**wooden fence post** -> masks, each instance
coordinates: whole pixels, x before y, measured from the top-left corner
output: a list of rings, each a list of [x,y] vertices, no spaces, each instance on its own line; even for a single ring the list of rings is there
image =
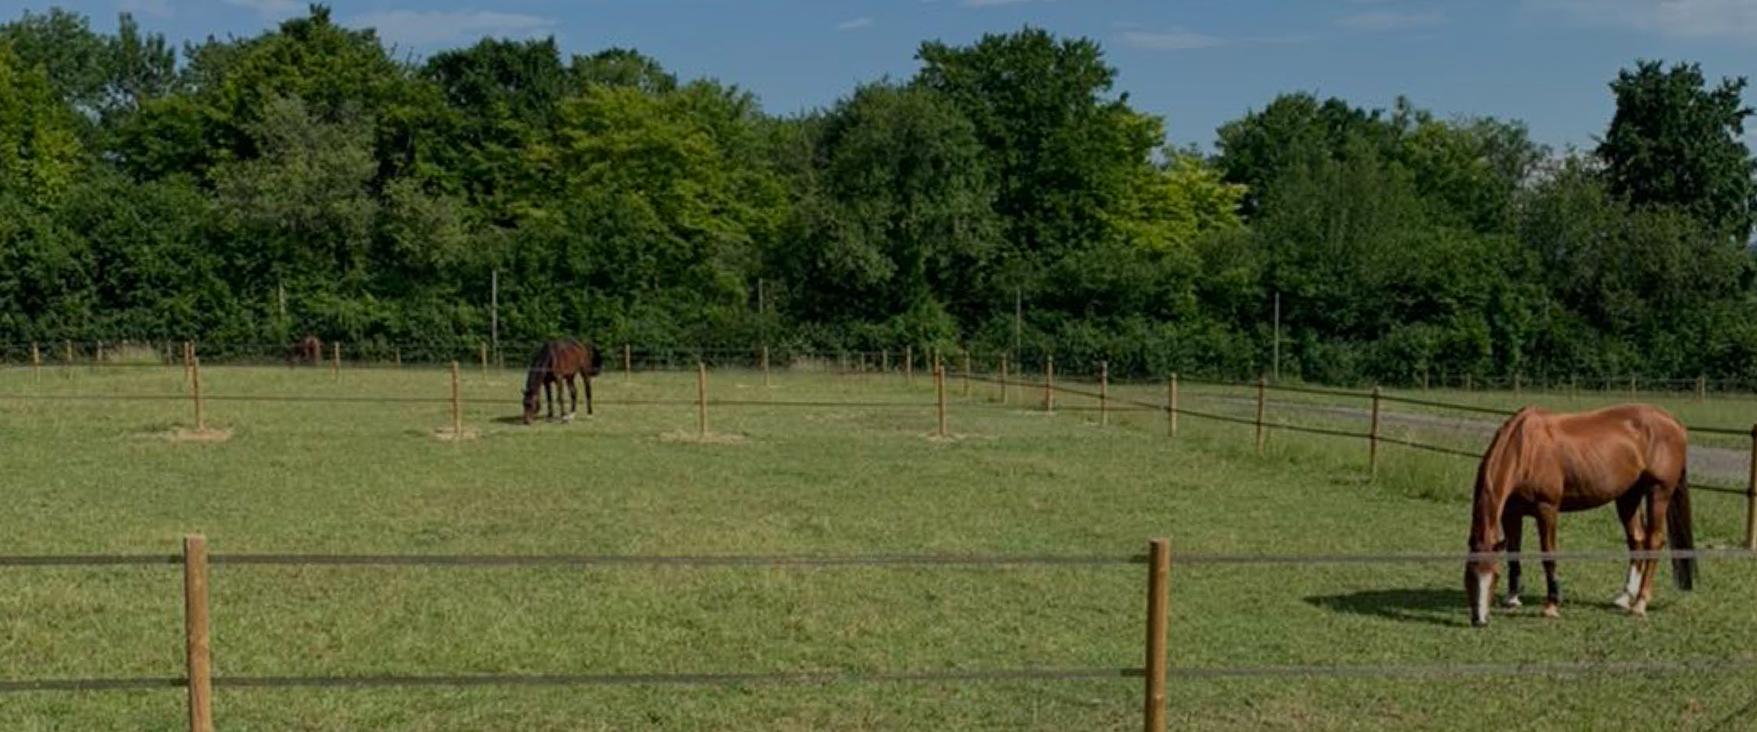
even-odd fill
[[[1747,493],[1747,522],[1745,538],[1745,548],[1750,551],[1757,551],[1757,425],[1753,425],[1752,432],[1751,465],[1750,463]]]
[[[1000,401],[1003,406],[1009,404],[1009,390],[1008,357],[1003,355],[1000,360],[999,378],[1000,384]]]
[[[1168,436],[1173,438],[1177,437],[1178,427],[1178,374],[1174,371],[1170,377],[1168,388]]]
[[[339,381],[339,371],[341,359],[341,353],[342,345],[340,341],[336,341],[332,346],[332,376]]]
[[[192,389],[194,384],[193,367],[194,350],[193,346],[188,340],[183,343],[183,363],[185,370],[185,381]]]
[[[1465,375],[1465,391],[1469,392],[1473,390],[1473,374],[1468,371]]]
[[[196,428],[196,432],[205,432],[203,401],[201,391],[201,382],[199,370],[199,358],[192,358],[192,372],[193,394]]]
[[[705,439],[707,432],[707,418],[706,375],[705,362],[698,360],[698,435]]]
[[[71,341],[64,341],[64,357],[65,373],[71,378],[72,372],[74,362],[73,351],[73,347]]]
[[[962,395],[967,398],[970,394],[970,390],[971,362],[969,353],[966,349],[962,356]]]
[[[485,381],[488,375],[488,345],[484,342],[480,344],[479,351],[480,359],[481,375]]]
[[[1149,732],[1163,732],[1166,728],[1167,697],[1166,688],[1168,665],[1167,641],[1168,629],[1168,588],[1170,561],[1168,542],[1163,538],[1150,540],[1149,555],[1146,637],[1144,708],[1144,731]]]
[[[461,441],[462,437],[461,422],[461,410],[459,376],[459,364],[455,360],[450,363],[451,381],[451,405],[453,432],[452,437],[454,441]]]
[[[394,364],[396,368],[401,368],[401,363],[400,346],[398,346],[393,349]]]
[[[1380,386],[1375,386],[1372,395],[1372,402],[1369,455],[1369,479],[1376,479],[1376,470],[1379,435],[1381,404],[1381,390]]]
[[[631,346],[625,342],[623,349],[623,360],[625,379],[625,384],[631,381],[632,362],[631,351]]]
[[[1099,399],[1100,422],[1101,426],[1108,426],[1108,368],[1107,361],[1100,361],[1100,370]]]
[[[881,373],[889,373],[890,363],[889,353],[888,349],[881,349]]]
[[[1266,400],[1266,378],[1260,376],[1258,384],[1258,394],[1255,425],[1256,443],[1256,449],[1260,454],[1264,445],[1264,420]]]
[[[761,365],[765,387],[771,386],[769,345],[763,344],[761,351]]]
[[[37,343],[33,341],[31,347],[33,374],[33,378],[38,378],[40,374],[41,357],[39,347]]]
[[[209,626],[208,557],[204,535],[185,535],[184,550],[187,690],[189,719],[190,732],[213,732],[212,707],[211,650]]]
[[[1514,392],[1517,397],[1522,393],[1522,374],[1517,372],[1513,375]]]
[[[1697,400],[1699,404],[1705,401],[1706,382],[1705,375],[1699,375],[1696,384]]]
[[[1637,395],[1637,376],[1632,373],[1629,378],[1629,394],[1631,399],[1635,399]]]
[[[934,367],[937,396],[938,430],[938,436],[944,439],[947,435],[947,404],[944,365],[936,360]]]
[[[903,361],[906,386],[912,386],[913,382],[913,369],[912,346],[906,345],[903,350]]]
[[[1044,408],[1046,412],[1053,412],[1054,408],[1054,361],[1052,356],[1046,359],[1045,373]]]

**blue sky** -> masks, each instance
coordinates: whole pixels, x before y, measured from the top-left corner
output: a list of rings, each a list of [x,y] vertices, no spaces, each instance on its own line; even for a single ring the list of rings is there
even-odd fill
[[[638,48],[684,78],[709,76],[750,90],[772,114],[830,105],[860,82],[913,75],[915,49],[925,39],[961,44],[1028,24],[1101,42],[1135,108],[1165,117],[1171,142],[1211,148],[1216,126],[1262,106],[1282,91],[1311,91],[1371,108],[1388,107],[1398,93],[1441,115],[1470,114],[1523,120],[1543,144],[1590,147],[1614,110],[1606,84],[1637,58],[1699,61],[1710,78],[1757,74],[1757,0],[964,0],[335,0],[328,4],[343,24],[374,27],[404,53],[417,55],[470,43],[484,34],[519,37],[553,35],[569,54],[619,46]],[[143,26],[179,41],[213,35],[251,35],[305,9],[301,0],[0,0],[0,18],[59,6],[89,15],[98,29],[113,30],[117,11],[132,11]],[[1747,103],[1757,104],[1757,91],[1746,91]]]

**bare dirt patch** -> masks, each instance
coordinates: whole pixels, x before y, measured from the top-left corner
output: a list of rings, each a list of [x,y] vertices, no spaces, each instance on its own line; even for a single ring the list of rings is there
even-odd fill
[[[450,428],[443,428],[432,431],[433,437],[443,441],[456,441],[476,439],[481,436],[480,431],[475,429],[466,427],[461,430],[461,432],[456,432]]]
[[[709,444],[740,444],[746,442],[745,436],[737,434],[718,433],[710,431],[705,434],[697,432],[680,430],[661,434],[658,438],[660,442],[689,442]]]
[[[175,444],[188,443],[217,443],[229,441],[233,435],[233,431],[226,429],[209,428],[199,429],[187,429],[180,428],[161,433],[162,437]]]

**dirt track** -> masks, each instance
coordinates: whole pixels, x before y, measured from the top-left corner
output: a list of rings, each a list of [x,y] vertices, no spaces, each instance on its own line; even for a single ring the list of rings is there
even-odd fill
[[[1693,482],[1723,486],[1743,486],[1748,480],[1749,454],[1743,450],[1697,445],[1691,445],[1689,465]],[[1441,432],[1451,432],[1459,436],[1478,438],[1484,447],[1501,421],[1381,410],[1381,427],[1402,427]],[[1265,406],[1273,413],[1299,412],[1339,417],[1356,421],[1365,429],[1370,421],[1370,410],[1363,408],[1270,400]],[[1247,397],[1211,397],[1229,403],[1248,403],[1254,410],[1255,400]]]

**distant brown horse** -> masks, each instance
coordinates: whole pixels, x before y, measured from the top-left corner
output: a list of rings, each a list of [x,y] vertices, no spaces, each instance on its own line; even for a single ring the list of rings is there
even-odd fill
[[[571,400],[571,407],[562,418],[565,422],[571,420],[578,407],[578,393],[573,382],[575,375],[580,376],[583,381],[588,415],[593,414],[591,378],[601,373],[603,355],[594,348],[571,339],[546,341],[539,349],[530,362],[523,394],[524,422],[530,425],[539,410],[538,389],[540,385],[548,407],[548,419],[555,419],[556,396],[550,390],[558,381],[565,383]]]
[[[314,335],[307,335],[287,348],[286,359],[289,366],[293,366],[307,363],[313,366],[319,365],[322,357],[323,347],[322,341]]]
[[[1558,512],[1587,510],[1615,501],[1630,551],[1656,551],[1665,546],[1668,525],[1677,550],[1694,548],[1686,472],[1687,430],[1663,409],[1646,404],[1625,404],[1582,413],[1558,414],[1535,408],[1523,408],[1499,428],[1478,468],[1468,548],[1476,556],[1467,562],[1464,580],[1473,625],[1486,625],[1497,571],[1492,552],[1504,550],[1509,554],[1509,583],[1506,606],[1520,605],[1519,553],[1522,517],[1535,516],[1543,553],[1555,552]],[[1631,558],[1627,583],[1615,603],[1635,615],[1645,615],[1658,560]],[[1547,583],[1545,616],[1556,617],[1561,597],[1554,559],[1543,559]],[[1692,590],[1696,571],[1694,557],[1672,557],[1674,579],[1681,590]],[[1645,521],[1639,512],[1643,498],[1648,502]]]

